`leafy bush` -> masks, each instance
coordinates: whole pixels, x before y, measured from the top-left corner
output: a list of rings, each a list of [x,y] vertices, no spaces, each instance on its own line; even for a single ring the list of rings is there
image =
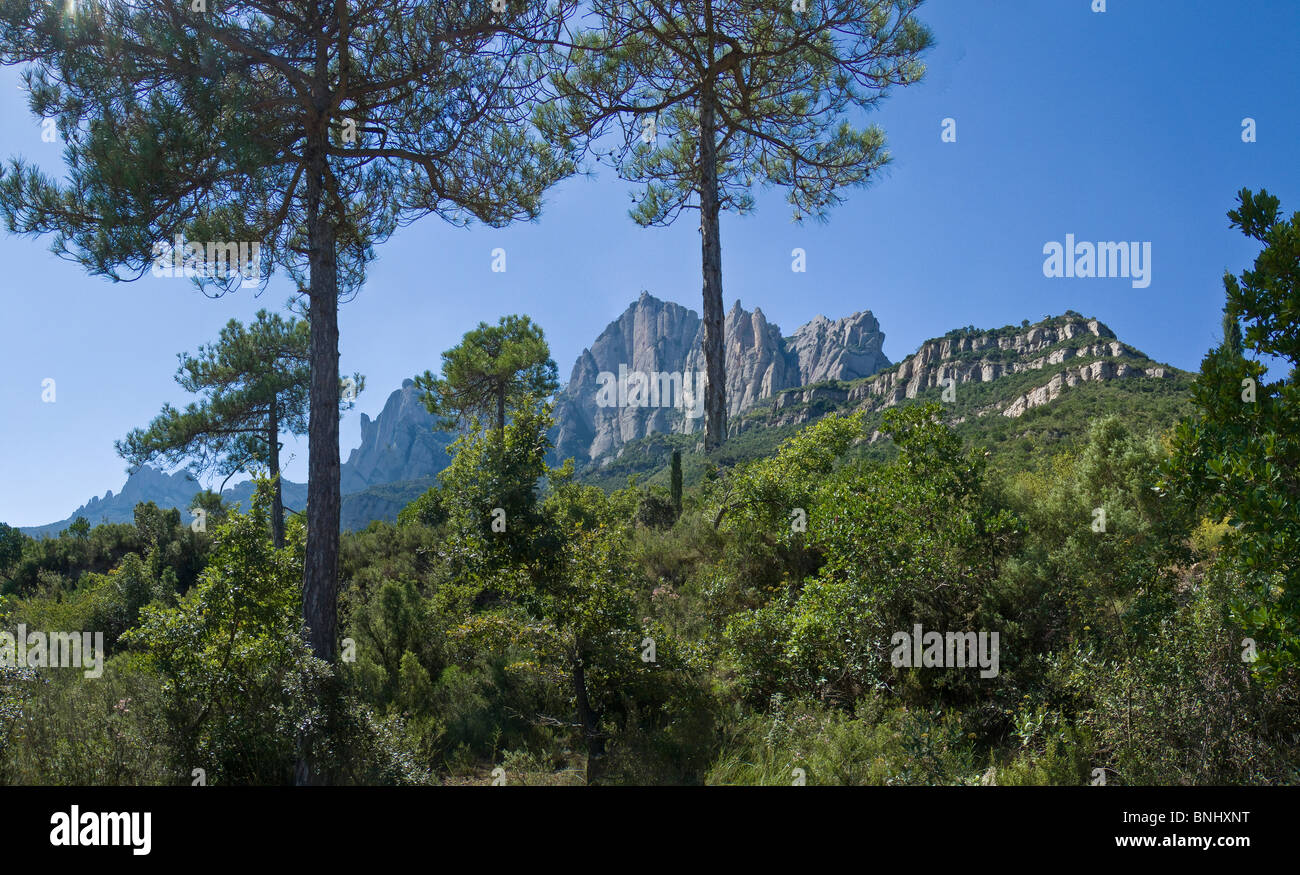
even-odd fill
[[[206,769],[209,783],[288,783],[292,777],[298,733],[323,717],[317,709],[329,668],[312,657],[302,635],[299,614],[305,532],[299,520],[288,522],[289,546],[277,552],[269,541],[268,488],[260,486],[248,515],[233,513],[216,529],[212,561],[197,584],[175,607],[151,606],[143,609],[139,626],[123,635],[123,642],[146,653],[163,680],[163,711],[168,727],[175,771],[184,774],[196,767]]]

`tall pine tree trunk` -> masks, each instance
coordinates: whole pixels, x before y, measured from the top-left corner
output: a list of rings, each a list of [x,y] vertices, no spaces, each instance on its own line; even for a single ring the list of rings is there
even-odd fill
[[[310,357],[307,534],[303,596],[303,617],[308,629],[308,641],[315,656],[328,662],[334,662],[336,637],[340,504],[339,397],[337,235],[333,216],[324,203],[327,167],[326,144],[327,130],[322,101],[322,114],[308,135],[306,150],[307,216],[310,277],[309,282]],[[299,785],[328,784],[328,776],[319,756],[320,735],[331,732],[335,685],[330,678],[321,693],[326,723],[312,734],[300,733],[297,740],[298,756],[293,780]]]
[[[703,278],[703,349],[706,365],[705,410],[706,418],[705,450],[713,450],[726,439],[725,375],[723,353],[725,318],[723,309],[717,165],[716,123],[712,86],[707,82],[701,92],[700,115],[700,220]]]
[[[336,605],[340,510],[339,390],[338,315],[336,232],[332,216],[325,215],[323,204],[326,167],[325,130],[323,119],[307,147],[307,190],[309,231],[311,368],[309,399],[309,470],[307,516],[308,525],[304,580],[304,619],[309,628],[309,639],[314,655],[328,662],[334,659],[337,609]]]
[[[285,546],[285,536],[278,436],[279,430],[278,407],[278,398],[274,398],[270,406],[268,425],[269,470],[274,482],[272,501],[272,525],[273,543],[277,551]]]

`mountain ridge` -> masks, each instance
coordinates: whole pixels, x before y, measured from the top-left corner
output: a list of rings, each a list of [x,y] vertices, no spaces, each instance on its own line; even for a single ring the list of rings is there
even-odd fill
[[[858,409],[877,410],[911,399],[928,390],[950,388],[954,396],[964,384],[993,382],[1003,377],[1035,371],[1052,374],[1042,384],[984,412],[997,411],[1016,418],[1029,409],[1054,401],[1064,389],[1083,382],[1141,377],[1162,380],[1179,369],[1152,362],[1134,348],[1119,341],[1113,331],[1098,320],[1070,312],[1032,325],[971,332],[965,329],[925,341],[893,370],[887,369],[846,389],[840,401]],[[779,392],[772,402],[773,412],[814,401],[822,387],[810,386]],[[774,416],[766,424],[777,425],[802,422],[807,419]],[[1078,362],[1061,370],[1053,367],[1068,362]],[[1036,356],[1023,361],[1025,354]]]
[[[1130,393],[1162,381],[1170,384],[1156,393],[1180,393],[1190,374],[1153,361],[1121,340],[1102,322],[1071,311],[1035,323],[991,329],[962,328],[925,341],[896,365],[883,356],[884,333],[869,310],[832,320],[819,314],[787,336],[757,308],[747,312],[737,300],[725,318],[730,427],[723,460],[772,449],[779,437],[827,413],[862,410],[876,417],[886,408],[908,400],[948,400],[952,425],[971,425],[994,414],[1012,421],[1051,405],[1083,385],[1128,384]],[[700,450],[702,419],[689,417],[687,408],[596,404],[602,376],[624,370],[650,373],[703,371],[700,318],[690,309],[643,292],[575,359],[571,379],[555,396],[554,461],[574,456],[580,478],[612,487],[629,474],[653,474],[661,470],[669,447]],[[373,520],[395,520],[400,509],[432,485],[450,460],[445,451],[454,435],[438,431],[412,380],[406,379],[373,420],[361,413],[361,442],[341,465],[342,528],[362,529]],[[129,522],[140,500],[185,510],[202,486],[182,470],[171,474],[146,466],[133,473],[119,492],[93,497],[63,521],[20,529],[29,535],[55,535],[80,515],[92,522]],[[286,480],[283,484],[285,507],[300,511],[306,503],[306,485]],[[254,486],[245,480],[222,492],[226,502],[247,502]],[[978,428],[1006,430],[988,420]]]
[[[424,407],[413,381],[407,378],[399,389],[393,391],[374,420],[361,413],[362,442],[340,466],[342,497],[341,522],[344,528],[362,528],[373,519],[395,519],[398,510],[429,486],[448,461],[445,451],[453,437],[434,429],[435,419]],[[111,490],[92,498],[63,520],[43,525],[19,527],[23,533],[36,537],[56,535],[81,515],[92,523],[133,521],[135,504],[152,500],[161,507],[178,508],[184,513],[203,486],[184,470],[167,473],[147,464],[130,473],[123,487],[116,494]],[[299,511],[306,505],[307,485],[284,479],[281,490],[286,508]],[[241,502],[246,508],[254,488],[252,480],[244,480],[222,491],[222,499],[228,503]]]
[[[1092,417],[1119,411],[1138,428],[1165,427],[1190,412],[1191,373],[1153,360],[1121,340],[1101,321],[1070,311],[1037,323],[991,329],[963,328],[925,341],[895,366],[853,381],[832,380],[780,391],[730,422],[728,440],[716,451],[704,455],[701,439],[689,435],[653,434],[624,445],[615,457],[579,470],[579,479],[609,489],[625,486],[629,479],[666,486],[668,465],[673,450],[684,451],[687,483],[696,481],[714,466],[735,464],[773,453],[781,441],[809,423],[828,414],[866,413],[873,446],[882,442],[879,426],[884,410],[905,401],[940,402],[946,421],[967,439],[1024,461],[1034,454],[1028,448],[1052,445],[1064,448],[1085,435]]]
[[[703,429],[700,392],[687,397],[696,405],[624,404],[621,386],[617,405],[602,404],[603,375],[648,374],[653,388],[655,375],[680,374],[683,383],[700,387],[705,368],[702,321],[695,311],[644,292],[577,357],[569,380],[556,396],[553,441],[557,460],[572,456],[584,465],[616,453],[624,445],[654,433],[693,433]],[[723,350],[727,378],[726,397],[729,417],[739,416],[779,391],[824,379],[853,379],[867,376],[891,365],[883,352],[884,333],[869,309],[833,321],[820,314],[787,337],[757,308],[747,312],[738,299],[725,316]]]

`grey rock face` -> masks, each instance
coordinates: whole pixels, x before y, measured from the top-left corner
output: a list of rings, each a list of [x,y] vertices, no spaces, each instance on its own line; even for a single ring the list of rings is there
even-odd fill
[[[1044,372],[1043,383],[1026,393],[978,411],[977,416],[995,412],[1015,419],[1027,410],[1054,401],[1063,390],[1083,382],[1130,378],[1164,379],[1170,375],[1165,367],[1144,368],[1130,362],[1138,353],[1117,340],[1112,330],[1098,321],[1069,317],[1052,323],[1029,326],[1021,330],[978,333],[930,340],[892,369],[883,370],[872,379],[844,389],[831,390],[826,387],[795,388],[778,394],[764,425],[773,426],[801,424],[815,418],[820,404],[851,405],[856,409],[875,411],[915,398],[918,393],[950,385],[993,382],[1005,376],[1032,371]],[[1102,358],[1075,367],[1066,364],[1080,358]],[[1065,346],[1058,345],[1077,338],[1091,341]]]
[[[344,496],[343,527],[361,529],[373,519],[394,519],[398,509],[433,483],[431,479],[451,461],[445,450],[454,437],[446,432],[434,432],[435,419],[425,410],[412,380],[407,379],[399,390],[393,392],[375,421],[361,413],[362,441],[341,466],[341,490]],[[152,501],[162,508],[181,508],[184,521],[195,494],[201,490],[200,484],[183,471],[168,474],[146,465],[131,474],[117,496],[111,490],[102,498],[93,498],[62,522],[22,529],[33,536],[55,536],[80,515],[94,525],[104,522],[132,522],[136,503]],[[285,507],[299,512],[306,506],[306,485],[283,479],[282,490]],[[224,501],[248,509],[253,488],[251,481],[243,481],[223,491]],[[402,487],[370,493],[371,488],[400,483]]]
[[[801,384],[797,359],[787,350],[778,327],[769,323],[760,308],[749,314],[737,300],[724,320],[724,361],[727,378],[726,399],[729,417],[749,409],[759,400],[789,386]],[[703,374],[706,366],[703,350],[703,335],[701,330],[686,360],[685,369]],[[686,422],[681,430],[688,433],[703,429],[705,420],[701,417]]]
[[[884,336],[875,317],[869,312],[862,312],[834,321],[819,315],[796,331],[787,341],[797,359],[801,386],[831,380],[852,379],[873,374],[891,365],[882,350]]]
[[[615,455],[623,445],[652,433],[693,433],[703,430],[702,403],[704,363],[701,320],[694,311],[644,293],[577,358],[569,382],[557,397],[555,443],[560,458],[574,457],[581,463]],[[749,313],[737,301],[724,319],[724,358],[727,377],[726,398],[729,415],[734,417],[782,390],[824,380],[850,380],[868,376],[891,365],[881,349],[884,337],[870,311],[831,321],[821,315],[785,339],[777,326],[769,322],[759,308]],[[655,405],[637,404],[633,391],[617,394],[620,372],[633,382],[639,372],[654,386],[684,385],[685,394],[660,392]],[[680,385],[664,374],[680,376]]]
[[[574,456],[581,462],[607,453],[648,433],[681,430],[673,426],[683,418],[680,408],[665,406],[604,406],[599,398],[601,373],[619,375],[621,365],[625,373],[680,373],[692,346],[697,344],[702,322],[696,313],[671,302],[663,302],[643,291],[640,298],[602,332],[589,349],[583,351],[576,362],[567,385],[557,398],[555,413],[557,426],[554,440],[561,457]]]
[[[391,393],[381,413],[372,422],[366,414],[361,414],[361,445],[352,451],[341,467],[341,490],[343,494],[359,492],[375,485],[434,476],[447,466],[449,459],[445,450],[453,438],[446,432],[434,432],[435,418],[428,413],[412,380],[403,380],[402,388]]]

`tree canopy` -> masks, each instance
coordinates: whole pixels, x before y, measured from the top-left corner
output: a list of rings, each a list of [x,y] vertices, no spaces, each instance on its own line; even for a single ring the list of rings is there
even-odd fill
[[[307,322],[260,310],[248,326],[233,319],[223,328],[216,343],[201,346],[195,355],[181,353],[176,380],[185,391],[201,396],[182,411],[167,404],[147,428],[137,428],[115,444],[119,453],[135,467],[160,459],[172,467],[185,464],[196,477],[209,472],[227,478],[255,466],[265,466],[274,480],[271,519],[276,546],[284,544],[279,435],[283,433],[298,435],[307,433],[310,337]],[[365,380],[358,374],[349,379],[346,390],[340,392],[339,409],[349,409]]]
[[[327,661],[335,658],[339,521],[338,297],[359,291],[374,248],[401,225],[431,213],[458,225],[476,219],[494,227],[538,216],[543,191],[573,169],[565,154],[536,137],[529,119],[545,74],[536,58],[542,44],[555,38],[570,7],[569,1],[527,0],[498,10],[488,3],[446,4],[404,0],[382,3],[317,0],[215,3],[200,9],[166,0],[105,0],[87,5],[20,1],[0,8],[0,59],[23,65],[32,113],[55,119],[66,148],[67,180],[61,183],[22,159],[13,159],[0,179],[0,214],[17,234],[53,234],[53,250],[113,279],[143,276],[157,255],[156,245],[179,239],[185,247],[244,241],[259,244],[258,279],[279,266],[308,298],[311,340],[307,557],[303,607],[313,651]],[[206,287],[229,288],[234,278],[196,277]]]
[[[1260,647],[1257,669],[1272,674],[1300,662],[1300,501],[1300,392],[1296,382],[1300,358],[1300,211],[1284,219],[1278,199],[1266,191],[1242,190],[1228,217],[1231,226],[1263,245],[1252,266],[1238,277],[1227,271],[1223,278],[1226,297],[1224,343],[1206,355],[1193,391],[1198,414],[1182,424],[1177,432],[1166,485],[1176,497],[1204,507],[1214,519],[1226,520],[1232,528],[1230,562],[1249,587],[1250,596],[1242,599],[1236,609]],[[1268,362],[1244,355],[1244,351],[1273,358],[1273,366],[1288,369],[1281,378],[1270,381]],[[1231,324],[1239,320],[1246,330],[1233,333]]]
[[[644,185],[630,214],[640,225],[668,225],[685,211],[699,210],[702,248],[704,351],[706,362],[706,447],[712,449],[726,439],[720,210],[750,211],[755,186],[784,188],[796,216],[825,219],[829,208],[843,200],[843,188],[865,185],[889,159],[882,129],[861,123],[856,114],[874,109],[895,87],[918,83],[925,69],[919,59],[933,39],[916,15],[922,0],[796,0],[776,8],[733,0],[594,0],[590,8],[596,26],[577,34],[552,79],[559,99],[538,110],[545,129],[562,142],[580,141],[624,178]]]
[[[526,316],[506,315],[494,326],[484,322],[465,334],[461,343],[442,354],[442,367],[440,377],[429,371],[415,378],[416,385],[424,392],[423,398],[427,409],[448,427],[467,426],[477,417],[492,422],[499,432],[505,428],[507,414],[513,410],[531,409],[550,398],[558,386],[556,363],[552,359],[542,330]]]

